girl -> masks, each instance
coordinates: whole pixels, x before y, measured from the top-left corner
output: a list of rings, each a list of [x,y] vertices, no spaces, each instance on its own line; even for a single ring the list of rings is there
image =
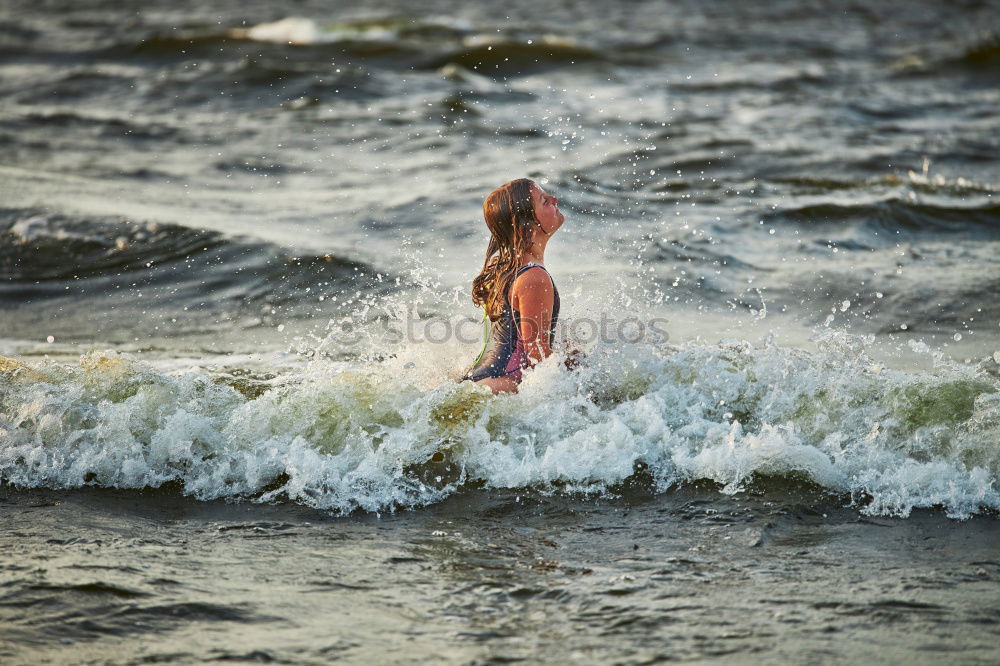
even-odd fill
[[[484,350],[464,378],[487,386],[494,392],[516,392],[523,368],[530,367],[550,355],[560,304],[558,292],[544,265],[544,253],[548,241],[563,223],[564,217],[558,208],[558,200],[529,179],[523,178],[508,182],[492,192],[484,201],[484,217],[491,234],[483,269],[472,283],[472,297],[474,304],[483,306],[490,321],[490,334]]]

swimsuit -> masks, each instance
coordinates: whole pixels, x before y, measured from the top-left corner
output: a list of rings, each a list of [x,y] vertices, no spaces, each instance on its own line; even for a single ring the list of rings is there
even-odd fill
[[[511,307],[509,295],[510,286],[520,274],[533,267],[548,271],[539,264],[529,263],[519,269],[509,284],[505,296],[505,306],[498,320],[490,324],[490,334],[482,354],[462,379],[477,381],[489,377],[508,377],[519,383],[521,379],[521,370],[528,365],[520,328],[520,313]],[[554,337],[560,304],[559,295],[553,280],[554,297],[549,338],[550,344]]]

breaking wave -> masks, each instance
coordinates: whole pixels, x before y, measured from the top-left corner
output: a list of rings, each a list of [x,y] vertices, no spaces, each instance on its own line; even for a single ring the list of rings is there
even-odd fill
[[[74,364],[0,359],[0,480],[17,486],[67,488],[89,485],[141,489],[171,483],[200,499],[288,500],[343,513],[359,510],[376,512],[427,505],[469,487],[533,489],[549,492],[605,493],[638,475],[660,493],[676,485],[705,479],[718,483],[724,493],[742,493],[755,479],[777,477],[808,481],[859,505],[867,514],[907,516],[913,508],[941,506],[953,518],[1000,508],[1000,382],[996,359],[985,359],[978,367],[949,364],[937,358],[933,371],[907,373],[889,369],[867,357],[866,339],[828,331],[818,338],[818,352],[732,341],[722,343],[595,348],[582,367],[570,373],[554,357],[527,374],[519,394],[491,397],[485,388],[455,381],[457,351],[445,345],[412,345],[384,360],[341,363],[318,360],[300,369],[258,376],[246,371],[163,371],[121,355],[90,353]]]

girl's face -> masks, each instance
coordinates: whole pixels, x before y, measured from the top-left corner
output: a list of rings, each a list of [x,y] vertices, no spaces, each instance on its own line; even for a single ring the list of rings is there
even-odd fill
[[[532,185],[532,197],[535,217],[544,232],[549,235],[553,234],[562,224],[564,220],[564,215],[558,210],[558,200],[555,196],[548,194],[537,185]]]

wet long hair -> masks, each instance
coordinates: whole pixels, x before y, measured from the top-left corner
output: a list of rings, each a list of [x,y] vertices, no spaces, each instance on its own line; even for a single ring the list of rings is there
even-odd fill
[[[520,264],[520,258],[531,245],[531,230],[536,221],[532,196],[533,180],[519,177],[497,188],[485,199],[483,208],[485,221],[491,235],[487,249],[483,268],[472,284],[472,300],[475,305],[484,307],[487,315],[492,322],[500,318],[506,305],[506,292]]]

